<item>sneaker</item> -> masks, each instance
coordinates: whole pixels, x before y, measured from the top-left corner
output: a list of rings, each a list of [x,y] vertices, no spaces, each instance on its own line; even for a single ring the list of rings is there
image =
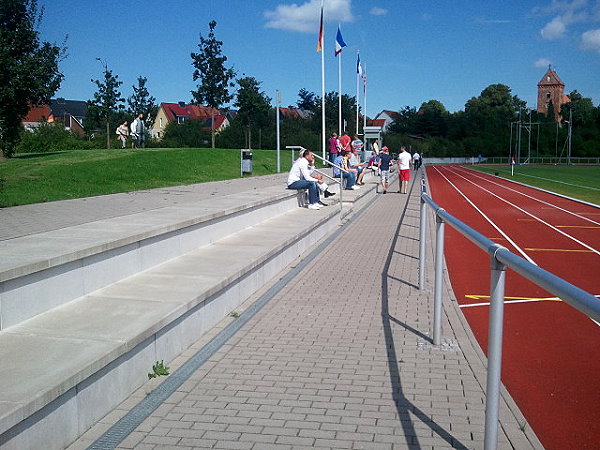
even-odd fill
[[[321,201],[319,201],[318,204],[319,205],[323,207],[328,206],[328,204]]]
[[[384,189],[383,194],[386,194],[388,192],[385,190]]]
[[[336,193],[328,191],[327,189],[324,193],[324,197],[327,198],[335,195]]]
[[[353,190],[357,190],[360,189],[360,186],[356,185],[354,185],[350,188]]]
[[[315,210],[320,210],[321,208],[321,206],[320,205],[315,203],[316,204],[310,204],[308,205],[308,209]]]

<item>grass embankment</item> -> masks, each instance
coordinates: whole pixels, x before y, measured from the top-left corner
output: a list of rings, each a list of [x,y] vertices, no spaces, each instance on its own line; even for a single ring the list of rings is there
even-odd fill
[[[507,165],[488,165],[482,164],[466,166],[467,167],[529,185],[596,204],[600,206],[600,166],[575,166],[553,165],[519,165],[514,167],[514,177],[511,173],[511,167]]]
[[[93,150],[71,151],[52,154],[25,155],[0,162],[0,207],[12,206],[100,195],[138,190],[198,183],[236,178],[240,178],[240,151],[220,149],[128,149],[124,150]],[[271,150],[253,150],[253,175],[263,175],[277,173],[277,153]],[[290,151],[281,151],[281,171],[288,171],[291,165]]]

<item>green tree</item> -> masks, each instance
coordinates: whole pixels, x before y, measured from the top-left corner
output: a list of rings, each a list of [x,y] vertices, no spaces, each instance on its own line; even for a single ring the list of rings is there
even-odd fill
[[[138,116],[140,113],[144,115],[144,121],[147,128],[151,127],[154,119],[158,111],[158,106],[156,102],[156,98],[150,95],[148,90],[146,87],[147,77],[138,76],[138,86],[132,85],[133,93],[127,100],[129,111],[133,116]]]
[[[265,93],[260,91],[260,84],[254,77],[244,77],[237,80],[239,87],[236,99],[234,106],[238,108],[238,113],[237,118],[241,121],[248,131],[247,136],[248,148],[252,148],[252,128],[255,126],[259,128],[267,123],[271,109],[270,104],[271,100]]]
[[[0,83],[0,156],[11,157],[18,141],[22,121],[33,104],[46,104],[58,89],[64,77],[59,68],[59,63],[64,55],[65,48],[51,43],[41,41],[37,29],[43,15],[37,11],[37,0],[1,0],[0,5]]]
[[[226,68],[225,64],[227,57],[222,54],[222,42],[216,39],[214,32],[217,22],[213,20],[209,24],[209,33],[207,39],[200,35],[199,53],[191,53],[192,64],[195,69],[193,72],[193,81],[201,80],[195,91],[191,91],[193,98],[193,102],[200,105],[204,104],[217,109],[233,99],[233,95],[230,93],[229,88],[234,87],[233,80],[235,76],[235,71],[231,68]],[[212,148],[215,148],[214,110],[211,110],[211,130]]]
[[[416,108],[407,105],[400,110],[399,110],[397,115],[395,119],[388,127],[388,133],[393,134],[399,134],[416,133],[416,127],[417,113]]]
[[[429,136],[443,137],[447,135],[449,114],[444,105],[440,102],[436,100],[430,100],[422,104],[416,116],[415,126],[417,134]]]
[[[318,98],[315,93],[307,91],[307,90],[303,88],[298,92],[299,99],[297,103],[298,108],[305,110],[314,112],[317,108],[318,104]]]
[[[98,89],[94,94],[94,99],[88,103],[98,108],[105,123],[106,129],[107,149],[110,149],[111,135],[110,131],[111,127],[111,116],[115,114],[121,108],[124,101],[118,88],[123,84],[118,79],[118,75],[114,75],[108,68],[106,62],[103,62],[104,67],[103,80],[90,80],[96,84]],[[113,122],[113,129],[116,125],[116,122]]]

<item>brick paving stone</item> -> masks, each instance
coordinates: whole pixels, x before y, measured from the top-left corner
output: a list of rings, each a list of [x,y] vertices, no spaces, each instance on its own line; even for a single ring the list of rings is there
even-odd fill
[[[435,349],[430,340],[433,311],[433,249],[427,249],[427,281],[422,292],[415,287],[418,282],[419,197],[415,190],[410,196],[390,195],[377,197],[365,212],[339,231],[338,236],[205,364],[162,406],[131,435],[126,445],[137,450],[165,446],[257,449],[261,450],[314,448],[439,449],[462,445],[469,448],[483,448],[483,427],[485,368],[473,348],[479,348],[458,317],[461,313],[454,302],[444,299],[444,346]],[[521,448],[537,448],[519,430],[517,421],[503,406],[499,448],[508,448],[512,439]],[[354,268],[352,276],[338,269],[341,262]],[[188,200],[203,194],[194,186],[186,195]],[[222,194],[239,188],[239,184],[222,186]],[[264,180],[246,180],[249,186],[259,186]],[[210,185],[212,191],[219,192],[219,185]],[[106,206],[107,215],[114,211]]]

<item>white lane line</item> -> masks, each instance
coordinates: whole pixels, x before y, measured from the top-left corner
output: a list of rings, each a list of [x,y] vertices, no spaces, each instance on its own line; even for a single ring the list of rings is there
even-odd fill
[[[565,232],[552,225],[540,218],[518,206],[504,199],[498,195],[487,189],[474,183],[474,182],[459,174],[454,173],[455,175],[460,177],[482,190],[483,190],[507,204],[542,223],[551,229],[555,231],[582,246],[590,250],[600,256],[600,251],[579,240]]]
[[[461,169],[473,176],[508,190],[514,192],[531,199],[551,207],[553,209],[557,209],[566,213],[572,215],[585,221],[591,222],[596,225],[600,225],[600,222],[595,221],[589,218],[547,202],[538,198],[532,196],[519,191],[480,175],[478,172],[461,167]]]
[[[547,298],[535,298],[527,299],[509,300],[505,300],[504,303],[505,304],[532,303],[548,301],[563,301],[557,297],[549,297]],[[463,304],[459,304],[459,308],[465,308],[476,307],[489,306],[492,304],[489,302],[480,302],[482,303]],[[590,318],[596,325],[600,326],[600,322]],[[600,295],[595,295],[596,298],[600,298]]]
[[[456,186],[435,166],[433,166],[438,172],[470,205],[489,223],[509,242],[513,245],[516,250],[527,260],[531,263],[537,265],[533,259],[528,255],[504,232],[479,208]]]
[[[546,301],[563,301],[557,297],[551,297],[549,298],[539,298],[512,300],[505,300],[504,303],[506,304],[529,303],[541,302]],[[465,308],[485,306],[490,306],[491,302],[480,302],[482,303],[463,304],[458,306],[461,308]]]

